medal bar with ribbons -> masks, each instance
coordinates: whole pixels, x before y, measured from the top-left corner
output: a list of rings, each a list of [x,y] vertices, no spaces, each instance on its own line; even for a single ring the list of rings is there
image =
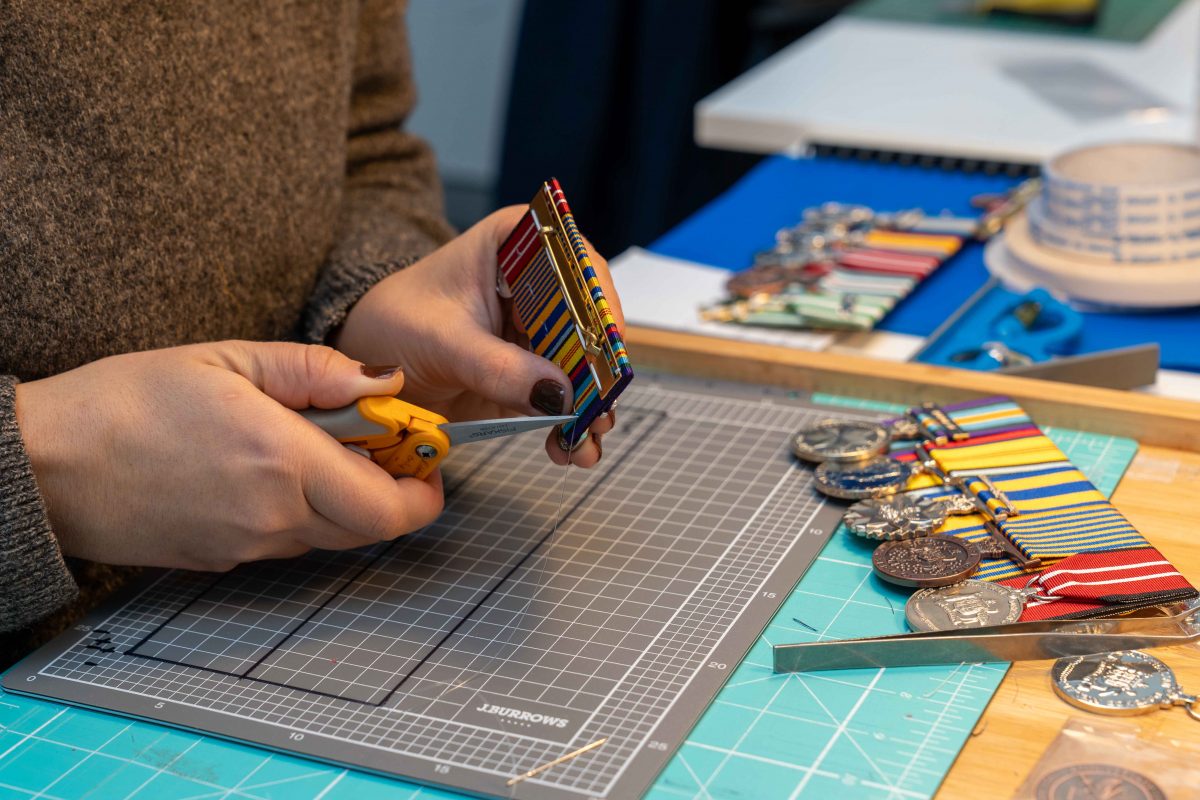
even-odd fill
[[[949,482],[926,471],[909,482],[914,494],[931,500],[967,492],[975,502],[979,513],[949,516],[937,532],[984,545],[999,533],[1028,558],[1037,560],[1042,568],[1032,573],[1008,558],[984,558],[973,577],[1030,593],[1021,620],[1096,616],[1198,596],[1193,587],[1065,456],[1018,404],[1006,398],[989,398],[940,408],[966,436],[939,444],[929,441],[918,449],[899,445],[891,454],[899,461],[915,461],[925,456],[933,460]]]
[[[926,587],[954,585],[921,573],[920,541],[925,537],[955,540],[976,551],[975,564],[954,574],[993,584],[1023,606],[1023,619],[1100,616],[1197,596],[1197,592],[1065,456],[1018,404],[1003,396],[941,406],[927,403],[910,409],[905,416],[872,427],[870,423],[828,421],[796,434],[791,447],[798,458],[819,462],[814,476],[817,488],[835,497],[856,500],[843,519],[852,534],[891,545],[875,562],[878,577],[903,585]],[[977,591],[960,593],[959,606],[976,595]],[[940,593],[929,602],[942,602]]]
[[[634,377],[626,349],[562,189],[555,179],[543,184],[519,222],[499,249],[497,287],[503,297],[511,298],[515,325],[529,339],[531,351],[556,363],[572,381],[576,422],[563,425],[561,436],[564,445],[571,447],[581,440],[591,422],[611,408],[617,397]]]
[[[965,237],[972,234],[977,222],[974,218],[928,217],[916,210],[882,214],[862,206],[844,206],[832,203],[806,210],[801,225],[778,232],[774,249],[757,254],[753,267],[730,278],[727,287],[731,300],[700,310],[702,319],[766,327],[835,330],[870,330],[920,282],[961,249]]]

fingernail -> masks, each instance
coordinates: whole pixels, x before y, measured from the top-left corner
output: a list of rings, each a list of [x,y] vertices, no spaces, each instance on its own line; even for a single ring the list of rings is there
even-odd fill
[[[611,408],[607,413],[608,418],[611,424],[615,427],[617,418],[616,412],[615,408]]]
[[[562,415],[565,402],[565,389],[559,382],[552,379],[542,379],[535,383],[530,395],[530,405],[548,415]]]
[[[398,365],[362,365],[360,369],[363,375],[369,378],[381,380],[389,380],[403,372],[403,368]]]

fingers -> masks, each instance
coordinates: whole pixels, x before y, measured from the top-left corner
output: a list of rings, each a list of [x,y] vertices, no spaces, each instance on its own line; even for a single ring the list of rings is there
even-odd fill
[[[593,421],[589,428],[590,435],[602,435],[610,431],[615,427],[616,421],[616,410],[611,410]]]
[[[464,387],[493,403],[520,415],[555,415],[569,413],[573,403],[573,393],[567,377],[556,364],[513,343],[502,340],[481,327],[473,326],[469,329],[457,332],[453,340],[446,340],[446,362]]]
[[[364,366],[330,347],[287,343],[232,342],[220,342],[212,347],[222,361],[220,365],[239,373],[266,394],[289,408],[338,408],[366,396],[398,394],[403,385],[403,372],[396,366]]]
[[[554,463],[562,465],[570,464],[584,468],[594,467],[601,460],[603,452],[602,437],[615,427],[616,417],[615,409],[610,411],[598,418],[589,426],[587,438],[579,442],[575,449],[569,452],[562,448],[557,429],[548,436],[546,442],[546,451]]]
[[[394,479],[370,460],[344,448],[317,430],[305,430],[301,442],[301,482],[305,497],[313,511],[342,533],[325,531],[319,527],[304,541],[315,547],[355,547],[382,540],[389,540],[431,524],[442,511],[444,499],[440,474],[436,472],[426,480],[408,478]],[[308,538],[322,538],[322,534],[334,543],[319,543]]]

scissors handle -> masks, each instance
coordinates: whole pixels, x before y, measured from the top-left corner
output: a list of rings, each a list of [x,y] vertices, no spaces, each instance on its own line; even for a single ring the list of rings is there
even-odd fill
[[[394,477],[414,477],[422,480],[434,471],[449,451],[450,439],[440,427],[448,422],[444,417],[394,397],[366,397],[339,409],[309,409],[299,412],[307,419],[320,427],[340,442],[365,454]]]

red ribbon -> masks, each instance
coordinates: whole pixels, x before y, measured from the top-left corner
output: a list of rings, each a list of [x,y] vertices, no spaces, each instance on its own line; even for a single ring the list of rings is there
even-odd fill
[[[1068,557],[1043,570],[1032,580],[1027,576],[1019,576],[998,582],[1003,585],[1021,589],[1028,587],[1039,589],[1038,596],[1029,601],[1021,617],[1021,622],[1058,617],[1091,616],[1102,610],[1111,611],[1114,607],[1152,605],[1197,596],[1197,591],[1153,546],[1133,549],[1083,553]]]

